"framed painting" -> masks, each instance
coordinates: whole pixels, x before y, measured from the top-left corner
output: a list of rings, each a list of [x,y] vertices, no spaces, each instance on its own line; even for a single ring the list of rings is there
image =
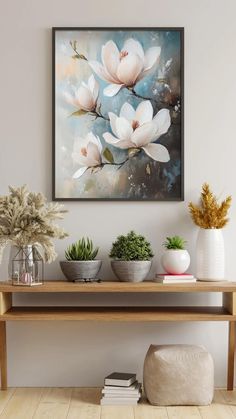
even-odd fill
[[[184,28],[62,28],[53,28],[53,200],[122,200],[145,201],[176,201],[183,200],[184,186],[183,109],[184,79]]]

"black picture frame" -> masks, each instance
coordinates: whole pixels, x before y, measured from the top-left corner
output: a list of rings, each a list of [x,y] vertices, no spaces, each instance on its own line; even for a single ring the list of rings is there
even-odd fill
[[[152,201],[157,202],[163,202],[174,201],[172,202],[184,201],[184,27],[108,27],[52,27],[52,200],[55,201],[144,201],[148,202]],[[180,33],[180,83],[181,87],[180,96],[181,109],[180,122],[180,157],[181,161],[180,176],[180,188],[179,195],[175,197],[159,198],[161,199],[151,198],[135,198],[137,197],[128,198],[120,197],[122,198],[112,197],[101,198],[87,197],[65,197],[57,196],[56,189],[56,112],[56,78],[55,74],[56,64],[56,37],[57,33],[63,31],[127,31],[165,31],[169,32],[176,31]]]

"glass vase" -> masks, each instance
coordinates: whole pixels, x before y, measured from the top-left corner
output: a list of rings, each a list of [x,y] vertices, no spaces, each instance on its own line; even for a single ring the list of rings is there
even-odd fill
[[[9,264],[9,268],[10,276],[12,281],[12,285],[27,286],[42,285],[44,280],[44,262],[42,257],[36,247],[32,245],[26,245],[21,247],[13,246],[11,250]]]

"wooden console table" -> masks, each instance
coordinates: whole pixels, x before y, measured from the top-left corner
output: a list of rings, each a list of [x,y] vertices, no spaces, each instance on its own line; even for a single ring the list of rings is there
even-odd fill
[[[235,341],[236,301],[236,283],[230,282],[201,282],[185,284],[161,284],[147,281],[139,283],[117,282],[110,282],[106,281],[99,283],[74,283],[62,281],[47,281],[44,285],[31,287],[21,286],[13,286],[8,282],[0,282],[0,355],[1,377],[1,390],[7,389],[7,358],[6,335],[6,321],[23,321],[40,320],[63,321],[67,320],[86,321],[118,321],[122,322],[127,321],[141,321],[150,322],[169,321],[173,322],[184,321],[227,321],[229,326],[227,390],[232,390],[234,385],[234,363]],[[222,306],[208,306],[154,307],[68,307],[44,307],[12,306],[12,293],[76,293],[177,293],[218,292],[222,293]]]

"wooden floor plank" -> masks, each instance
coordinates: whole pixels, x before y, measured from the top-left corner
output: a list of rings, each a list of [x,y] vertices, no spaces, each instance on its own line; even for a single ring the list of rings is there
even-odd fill
[[[100,419],[101,415],[100,399],[101,397],[101,389],[97,388],[74,388],[72,392],[71,400],[69,409],[67,419],[83,419],[87,418],[92,419]]]
[[[215,389],[214,393],[213,404],[223,404],[223,405],[225,404],[225,400],[223,395],[222,390],[218,389]]]
[[[101,389],[95,388],[19,388],[17,389],[9,389],[8,391],[0,392],[0,419],[201,419],[236,419],[236,390],[228,392],[224,390],[216,390],[213,403],[209,406],[176,406],[166,407],[152,406],[143,398],[137,406],[100,406]]]
[[[44,403],[63,403],[67,404],[70,402],[72,394],[73,389],[71,388],[57,387],[59,388],[50,388],[44,389],[44,391],[41,402]]]
[[[215,390],[213,402],[210,406],[201,406],[198,408],[202,419],[235,419],[230,407],[231,406],[228,406],[225,400],[221,391],[219,390]]]
[[[135,418],[134,414],[134,410],[133,406],[101,406],[101,419],[133,419]]]
[[[82,406],[76,405],[78,406],[70,406],[66,419],[100,419],[101,417],[101,407],[98,405],[80,405]]]
[[[17,388],[4,409],[0,416],[1,419],[32,419],[33,416],[38,406],[42,396],[43,392],[43,388]]]
[[[65,388],[44,388],[41,399],[33,417],[33,419],[66,419],[68,413],[72,392],[72,388]]]
[[[149,404],[145,404],[141,403],[143,404],[138,404],[138,405],[134,407],[134,415],[135,419],[168,419],[167,411],[165,407],[160,407],[152,406]]]
[[[203,406],[198,408],[199,410],[200,415],[202,419],[220,419],[218,415],[218,417],[215,416],[215,412],[212,406]],[[223,419],[225,418],[220,418]]]
[[[13,395],[15,391],[15,389],[13,388],[9,388],[8,390],[4,391],[0,391],[0,413],[2,413],[2,412],[6,406],[10,399]]]
[[[74,388],[72,392],[71,398],[70,407],[74,407],[84,405],[94,406],[92,405],[100,406],[101,393],[101,389],[99,388]]]
[[[68,404],[64,403],[39,403],[38,407],[33,417],[33,419],[66,419],[67,417],[68,412],[69,408],[69,402]]]
[[[236,390],[231,391],[221,390],[220,392],[223,397],[225,402],[230,408],[230,409],[236,419]]]
[[[201,419],[201,416],[199,411],[197,407],[195,406],[172,406],[166,408],[167,410],[168,418],[171,419]]]
[[[236,418],[236,406],[234,405],[229,406],[230,409],[233,414],[233,417]]]
[[[231,391],[223,390],[218,390],[218,394],[222,396],[222,400],[221,398],[222,403],[224,402],[229,405],[236,405],[236,390]]]
[[[235,417],[232,412],[229,406],[218,404],[213,404],[210,406],[205,406],[199,407],[199,411],[202,419],[235,419]]]

